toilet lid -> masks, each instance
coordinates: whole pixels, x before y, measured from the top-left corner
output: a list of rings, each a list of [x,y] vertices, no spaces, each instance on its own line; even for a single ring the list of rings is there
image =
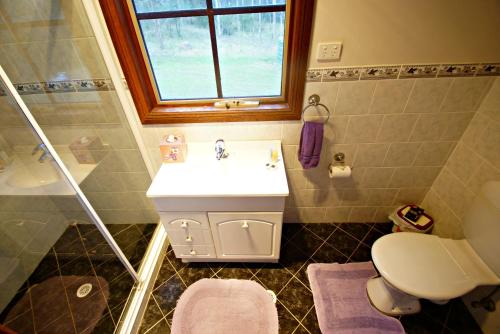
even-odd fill
[[[477,286],[477,281],[465,272],[450,253],[443,240],[454,241],[440,238],[436,236],[414,233],[403,232],[386,235],[377,240],[372,247],[372,257],[375,265],[384,279],[397,288],[405,292],[420,298],[439,300],[446,300],[460,296],[470,291]]]

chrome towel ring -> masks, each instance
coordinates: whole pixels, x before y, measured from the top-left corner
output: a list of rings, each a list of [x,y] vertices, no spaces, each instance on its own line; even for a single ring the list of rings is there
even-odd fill
[[[320,102],[320,96],[316,94],[312,94],[314,95],[309,96],[308,101],[308,105],[303,109],[302,113],[302,117],[304,120],[304,114],[307,109],[311,107],[316,107],[320,106],[324,108],[325,109],[327,113],[327,117],[323,124],[326,124],[328,121],[330,117],[330,112],[327,106],[321,103]]]

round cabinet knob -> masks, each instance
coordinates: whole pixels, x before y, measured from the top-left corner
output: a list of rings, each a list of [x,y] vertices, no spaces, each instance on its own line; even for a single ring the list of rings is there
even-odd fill
[[[185,240],[187,242],[191,243],[193,240],[191,236],[187,236]]]
[[[195,254],[196,256],[196,252],[193,248],[190,252],[190,255],[194,256]]]
[[[248,222],[246,221],[244,221],[241,226],[243,230],[244,229],[248,229],[249,227]]]
[[[181,226],[181,228],[186,229],[187,229],[188,225],[189,224],[185,221],[182,221]]]

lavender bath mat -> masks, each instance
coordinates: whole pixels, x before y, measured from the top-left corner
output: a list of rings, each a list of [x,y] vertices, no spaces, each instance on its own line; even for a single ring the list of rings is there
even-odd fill
[[[307,271],[312,291],[315,307],[320,328],[323,334],[338,333],[358,333],[362,334],[375,333],[405,333],[401,323],[396,319],[382,314],[371,305],[366,292],[367,280],[377,274],[371,262],[340,264],[336,263],[330,264],[309,264]]]
[[[278,320],[277,311],[271,297],[264,288],[254,281],[240,280],[202,279],[191,285],[180,297],[174,312],[172,323],[172,334],[223,334],[227,333],[250,334],[278,334]]]

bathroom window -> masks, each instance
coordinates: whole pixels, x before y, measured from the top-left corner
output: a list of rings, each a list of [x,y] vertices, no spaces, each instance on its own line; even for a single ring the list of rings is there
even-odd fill
[[[143,123],[172,123],[300,119],[314,0],[100,0],[101,7],[139,115]],[[241,105],[217,108],[215,102],[239,100]],[[242,107],[243,101],[259,101],[258,105],[249,103]]]

